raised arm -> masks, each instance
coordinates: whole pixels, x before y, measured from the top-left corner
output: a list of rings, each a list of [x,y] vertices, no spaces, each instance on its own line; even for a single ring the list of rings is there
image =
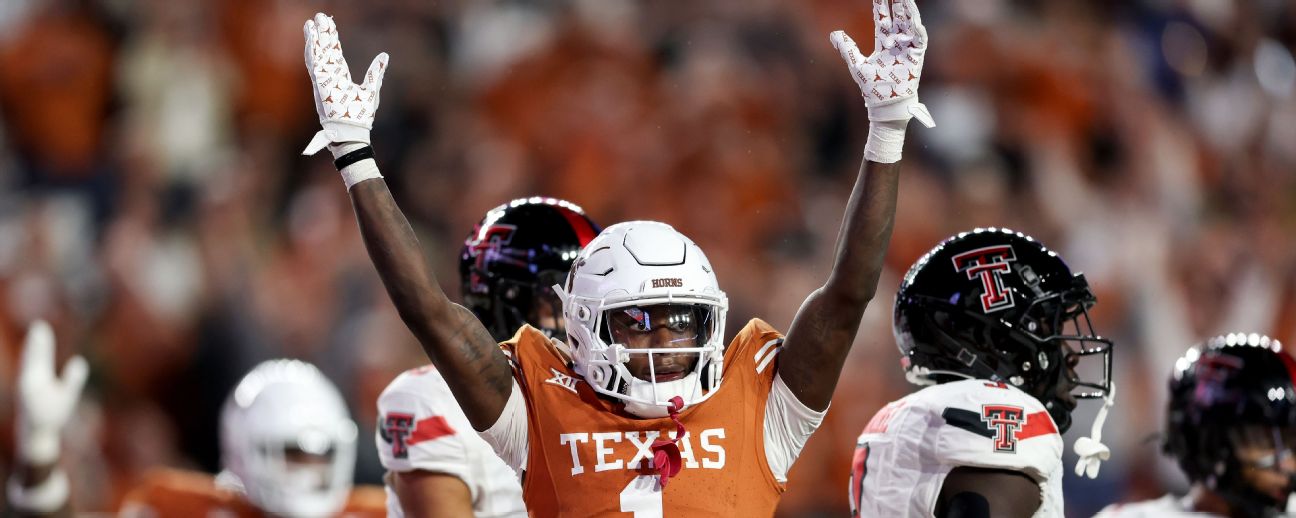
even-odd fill
[[[916,93],[928,39],[913,0],[890,2],[874,1],[875,48],[871,56],[861,56],[855,43],[842,30],[831,33],[830,40],[844,57],[869,109],[870,127],[863,162],[850,197],[838,237],[832,271],[824,285],[810,294],[794,318],[785,341],[786,352],[780,360],[779,375],[801,402],[816,411],[827,408],[864,311],[874,295],[893,227],[901,151],[908,121],[915,117],[928,128],[934,125],[926,107],[919,103]]]
[[[15,448],[15,466],[7,485],[8,504],[12,507],[15,516],[74,516],[69,501],[68,475],[60,466],[61,434],[76,406],[88,375],[88,365],[80,355],[72,357],[64,367],[60,377],[55,369],[55,343],[52,328],[45,321],[36,321],[30,327],[24,343],[16,387],[17,405]]]
[[[334,157],[355,209],[364,244],[387,291],[407,327],[415,334],[429,358],[442,373],[473,427],[481,431],[495,423],[510,395],[512,380],[508,360],[489,333],[470,311],[448,299],[432,272],[409,223],[396,204],[375,163],[369,137],[388,57],[384,52],[375,58],[362,85],[353,83],[340,46],[337,28],[330,17],[319,13],[304,26],[306,64],[312,81],[317,110],[323,127],[303,152],[310,155],[327,146]]]

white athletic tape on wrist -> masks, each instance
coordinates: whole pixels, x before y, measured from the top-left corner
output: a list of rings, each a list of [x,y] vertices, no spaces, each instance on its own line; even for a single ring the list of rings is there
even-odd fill
[[[58,430],[43,429],[39,430],[32,430],[21,424],[18,431],[18,452],[21,459],[30,464],[39,465],[52,463],[58,459],[61,448],[61,438]]]
[[[894,121],[874,121],[870,123],[868,137],[865,148],[865,159],[877,163],[894,163],[901,160],[908,119]]]
[[[67,502],[69,494],[69,482],[66,473],[61,469],[55,468],[43,482],[36,486],[28,488],[23,487],[16,476],[10,476],[7,485],[7,494],[10,505],[17,511],[32,513],[50,513],[61,509]]]
[[[354,185],[360,182],[371,179],[383,178],[374,159],[368,158],[345,167],[340,171],[345,185],[348,190]]]

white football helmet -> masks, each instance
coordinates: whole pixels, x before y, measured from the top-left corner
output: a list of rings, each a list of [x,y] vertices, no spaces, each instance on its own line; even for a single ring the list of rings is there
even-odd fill
[[[610,226],[580,251],[564,286],[554,286],[562,301],[566,332],[576,372],[597,392],[623,401],[628,412],[643,418],[668,416],[671,397],[681,396],[685,407],[705,400],[720,388],[724,349],[724,326],[728,302],[705,255],[697,245],[667,224],[649,221],[631,221]],[[609,316],[640,326],[638,332],[651,333],[655,321],[665,312],[672,323],[682,321],[697,334],[688,339],[692,347],[633,347],[614,337]],[[696,355],[691,368],[683,367],[678,379],[659,381],[653,355]],[[629,368],[632,356],[646,361],[650,380],[634,376]]]
[[[260,364],[245,376],[226,400],[221,415],[222,462],[226,471],[221,478],[240,487],[252,503],[268,513],[293,517],[334,515],[343,508],[351,490],[356,451],[357,429],[337,388],[313,365],[295,360],[271,360]]]

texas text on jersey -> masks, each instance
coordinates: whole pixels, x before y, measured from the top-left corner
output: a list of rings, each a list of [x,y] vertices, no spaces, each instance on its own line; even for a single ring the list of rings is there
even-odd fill
[[[954,468],[963,466],[1012,470],[1024,473],[1040,485],[1042,503],[1036,516],[1062,516],[1061,479],[1062,440],[1049,413],[1038,400],[1010,385],[982,380],[966,380],[929,387],[887,405],[872,418],[857,442],[850,482],[852,514],[858,516],[933,517],[944,479]]]

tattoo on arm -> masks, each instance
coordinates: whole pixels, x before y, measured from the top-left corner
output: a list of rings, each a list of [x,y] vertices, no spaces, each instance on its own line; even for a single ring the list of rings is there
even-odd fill
[[[448,300],[427,263],[413,230],[395,202],[382,178],[358,182],[349,190],[365,246],[388,293],[405,324],[418,339],[428,357],[442,373],[471,423],[481,430],[495,423],[511,392],[511,371],[507,359],[487,330],[469,310]]]

